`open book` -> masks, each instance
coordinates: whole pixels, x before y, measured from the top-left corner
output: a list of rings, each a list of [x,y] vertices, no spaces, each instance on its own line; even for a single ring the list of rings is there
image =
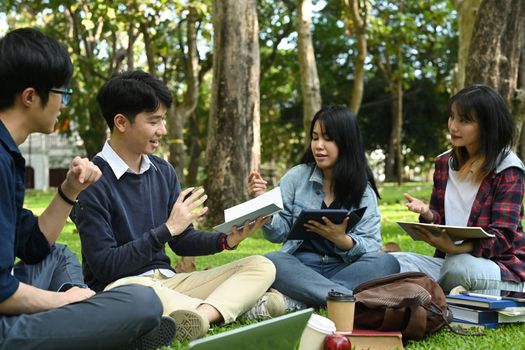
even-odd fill
[[[466,227],[432,224],[412,222],[406,222],[398,221],[397,223],[416,241],[421,239],[414,227],[421,227],[430,231],[433,235],[438,236],[441,234],[441,230],[445,229],[450,238],[455,241],[459,240],[463,240],[473,238],[491,238],[495,236],[488,233],[479,227]]]
[[[255,221],[258,217],[272,215],[283,209],[283,204],[281,194],[280,187],[276,187],[276,188],[257,197],[235,206],[227,209],[224,212],[225,222],[214,227],[215,230],[228,234],[231,233],[233,226],[237,226],[239,230],[247,220],[251,222]]]

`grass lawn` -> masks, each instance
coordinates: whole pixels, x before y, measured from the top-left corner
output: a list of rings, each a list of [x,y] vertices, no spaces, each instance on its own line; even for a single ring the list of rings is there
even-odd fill
[[[414,196],[426,200],[430,199],[431,183],[408,183],[401,186],[394,184],[384,184],[380,186],[381,197],[380,206],[382,217],[382,233],[384,242],[397,242],[403,251],[411,251],[431,255],[434,251],[427,244],[420,242],[415,242],[397,226],[396,220],[413,221],[417,220],[417,215],[405,209],[402,193],[408,192]],[[410,350],[451,349],[470,349],[474,350],[491,349],[511,350],[516,349],[525,349],[525,324],[509,324],[494,330],[486,330],[484,336],[478,337],[467,337],[454,334],[447,329],[443,329],[435,334],[427,337],[421,341],[412,341],[405,347]],[[247,256],[278,250],[280,245],[271,243],[263,239],[261,233],[256,233],[254,236],[244,241],[238,249],[234,251],[224,252],[211,256],[197,258],[197,269],[217,266]],[[47,192],[35,191],[28,191],[26,195],[26,207],[39,215],[50,201],[55,192],[52,190]],[[69,220],[60,237],[59,241],[66,244],[80,257],[80,243],[77,232],[73,224]],[[226,326],[213,328],[207,335],[219,333],[242,326],[241,322]],[[174,342],[171,349],[183,349],[187,348],[187,342]],[[168,254],[173,262],[178,258],[168,249]],[[326,315],[325,310],[320,310],[319,313]]]

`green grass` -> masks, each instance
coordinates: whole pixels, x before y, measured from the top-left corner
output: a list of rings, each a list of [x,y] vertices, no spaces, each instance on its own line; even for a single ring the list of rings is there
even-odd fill
[[[430,198],[431,184],[427,183],[408,183],[400,186],[396,184],[384,184],[380,186],[381,197],[380,208],[382,216],[382,233],[384,242],[397,242],[403,251],[410,251],[430,255],[434,252],[427,244],[420,242],[415,242],[399,228],[395,221],[417,221],[417,215],[406,210],[402,194],[406,192],[426,201]],[[469,349],[473,350],[494,349],[508,350],[517,349],[525,349],[525,324],[509,324],[494,330],[486,330],[482,337],[456,335],[445,328],[421,341],[410,341],[405,348],[409,350],[455,349]],[[252,237],[245,240],[237,250],[225,252],[197,259],[197,266],[199,270],[209,267],[217,266],[248,256],[278,250],[281,245],[273,244],[263,239],[261,233],[257,233]],[[40,214],[50,201],[55,192],[51,190],[46,192],[38,191],[27,191],[25,206],[36,214]],[[80,260],[80,243],[77,230],[69,220],[60,237],[59,241],[68,245],[77,255]],[[235,323],[226,326],[214,327],[208,332],[208,336],[239,327],[247,323]],[[171,349],[186,349],[188,342],[174,342]],[[168,254],[173,262],[178,258],[168,249]],[[321,314],[326,315],[325,310],[318,310]]]

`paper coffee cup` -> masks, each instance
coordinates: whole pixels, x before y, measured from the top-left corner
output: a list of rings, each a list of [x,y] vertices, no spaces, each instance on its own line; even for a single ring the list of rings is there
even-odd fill
[[[327,300],[327,304],[328,318],[334,322],[336,327],[336,333],[349,334],[353,331],[354,320],[355,304],[355,297],[352,295],[344,294],[332,291],[328,293]]]
[[[324,340],[326,336],[335,333],[336,328],[333,322],[329,319],[320,315],[312,314],[302,334],[298,350],[323,350],[324,344]]]

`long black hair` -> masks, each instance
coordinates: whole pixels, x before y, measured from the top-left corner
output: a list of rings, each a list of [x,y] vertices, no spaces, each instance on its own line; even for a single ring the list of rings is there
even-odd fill
[[[513,143],[515,126],[512,116],[500,94],[494,89],[488,86],[482,85],[472,85],[461,90],[449,100],[448,112],[451,116],[453,108],[461,119],[478,123],[480,135],[478,154],[474,157],[479,161],[479,166],[476,166],[474,172],[474,179],[480,181],[489,174],[493,172],[497,166],[498,156],[503,153],[509,152]],[[453,147],[452,162],[452,168],[461,172],[463,166],[474,159],[469,159],[469,155],[465,147]]]
[[[338,158],[332,170],[332,180],[331,189],[334,193],[336,202],[342,205],[352,207],[358,207],[360,203],[368,182],[369,182],[378,198],[380,198],[371,169],[368,164],[360,131],[356,116],[353,112],[346,108],[341,106],[327,106],[318,111],[312,119],[310,130],[310,140],[312,136],[315,123],[319,122],[324,132],[329,138],[335,142],[338,148]],[[308,147],[301,160],[301,163],[313,163],[315,161],[311,147]]]

